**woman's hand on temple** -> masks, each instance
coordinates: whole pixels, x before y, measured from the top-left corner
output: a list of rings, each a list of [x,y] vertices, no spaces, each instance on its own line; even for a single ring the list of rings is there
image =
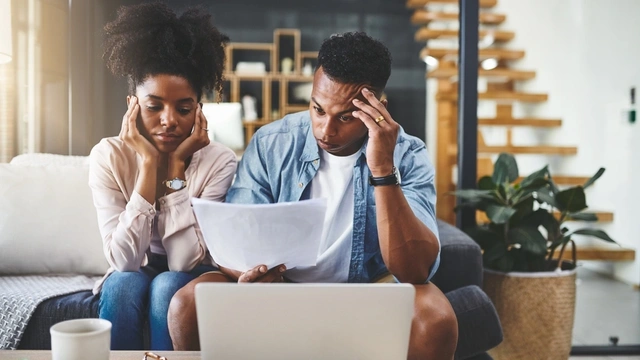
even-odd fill
[[[199,104],[196,108],[195,121],[193,131],[190,136],[185,139],[177,148],[175,151],[170,154],[170,161],[178,161],[183,162],[199,150],[207,146],[210,142],[208,131],[208,123]]]
[[[128,106],[128,110],[123,117],[122,125],[119,137],[124,143],[138,153],[146,161],[153,161],[157,163],[159,156],[159,152],[151,142],[141,135],[137,127],[137,118],[140,112],[140,107],[136,96],[131,96]]]

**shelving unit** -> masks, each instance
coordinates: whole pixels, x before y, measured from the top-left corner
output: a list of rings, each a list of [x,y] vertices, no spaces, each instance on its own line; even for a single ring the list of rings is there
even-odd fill
[[[250,139],[258,128],[282,117],[287,114],[308,109],[309,103],[297,103],[293,101],[290,95],[291,86],[300,83],[310,83],[314,80],[312,75],[303,76],[302,71],[305,61],[311,61],[314,68],[317,60],[317,51],[301,51],[301,34],[299,29],[275,29],[273,33],[273,43],[242,43],[232,42],[227,45],[226,51],[224,99],[220,99],[216,97],[216,101],[240,102],[250,83],[261,83],[257,86],[253,85],[253,89],[261,88],[260,93],[250,93],[257,98],[258,108],[258,119],[250,121],[243,119],[243,125],[245,133],[245,144],[249,143]],[[258,74],[237,72],[236,67],[239,61],[260,61],[254,59],[262,59],[265,64],[266,72]],[[281,66],[285,57],[290,57],[292,67],[290,72],[283,73]]]

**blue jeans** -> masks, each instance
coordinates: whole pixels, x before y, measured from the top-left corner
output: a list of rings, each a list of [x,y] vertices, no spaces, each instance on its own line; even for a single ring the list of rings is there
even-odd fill
[[[144,350],[143,329],[148,323],[149,329],[150,350],[173,350],[172,344],[167,325],[167,314],[171,298],[179,289],[198,276],[208,271],[216,270],[214,266],[202,265],[198,266],[189,272],[168,271],[166,256],[155,255],[150,258],[149,264],[136,272],[114,272],[105,280],[100,294],[99,307],[99,318],[108,320],[112,323],[111,342],[111,350]]]

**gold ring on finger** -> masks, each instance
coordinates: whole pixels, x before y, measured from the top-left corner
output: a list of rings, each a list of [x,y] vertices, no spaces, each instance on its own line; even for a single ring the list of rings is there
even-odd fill
[[[384,116],[381,115],[375,119],[376,124],[378,124],[383,121],[385,121],[385,120]]]

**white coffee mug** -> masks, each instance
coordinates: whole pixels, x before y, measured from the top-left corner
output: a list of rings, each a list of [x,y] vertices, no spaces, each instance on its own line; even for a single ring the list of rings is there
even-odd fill
[[[84,360],[88,359],[99,360],[109,360],[111,329],[112,325],[108,320],[93,318],[86,318],[59,322],[50,328],[51,340],[52,360]]]

